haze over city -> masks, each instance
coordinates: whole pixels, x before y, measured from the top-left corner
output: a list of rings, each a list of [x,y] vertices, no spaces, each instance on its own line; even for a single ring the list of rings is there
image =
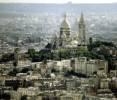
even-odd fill
[[[117,1],[117,0],[0,0],[1,3],[116,3]]]
[[[117,0],[0,0],[0,100],[117,100],[117,4]]]

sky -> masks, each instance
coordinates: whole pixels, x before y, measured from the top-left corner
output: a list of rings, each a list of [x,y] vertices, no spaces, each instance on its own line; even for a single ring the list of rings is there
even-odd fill
[[[8,2],[13,3],[69,3],[67,2],[72,3],[117,3],[117,0],[0,0],[0,2],[5,3],[10,3]]]

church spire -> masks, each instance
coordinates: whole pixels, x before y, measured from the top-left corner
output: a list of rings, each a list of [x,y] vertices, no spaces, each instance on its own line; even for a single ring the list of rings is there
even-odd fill
[[[84,16],[82,12],[81,15],[79,22],[79,33],[78,38],[81,45],[82,45],[86,44],[86,40],[85,27]]]
[[[68,19],[67,18],[67,14],[65,12],[64,16],[64,20]]]
[[[79,23],[84,23],[84,16],[82,12],[81,15]]]

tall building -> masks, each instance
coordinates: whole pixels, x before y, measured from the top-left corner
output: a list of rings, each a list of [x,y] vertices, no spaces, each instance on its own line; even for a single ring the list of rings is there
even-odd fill
[[[85,30],[86,32],[85,28],[85,24],[83,14],[82,12],[81,15],[78,27],[79,27],[78,40],[79,44],[82,45],[86,45],[86,34]]]

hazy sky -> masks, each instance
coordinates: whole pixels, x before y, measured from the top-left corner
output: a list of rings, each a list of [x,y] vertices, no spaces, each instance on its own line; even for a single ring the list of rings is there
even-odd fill
[[[16,2],[25,3],[65,3],[69,2],[76,3],[115,3],[116,2],[117,4],[117,0],[0,0],[0,2],[8,3],[9,2],[13,2],[18,3]]]

